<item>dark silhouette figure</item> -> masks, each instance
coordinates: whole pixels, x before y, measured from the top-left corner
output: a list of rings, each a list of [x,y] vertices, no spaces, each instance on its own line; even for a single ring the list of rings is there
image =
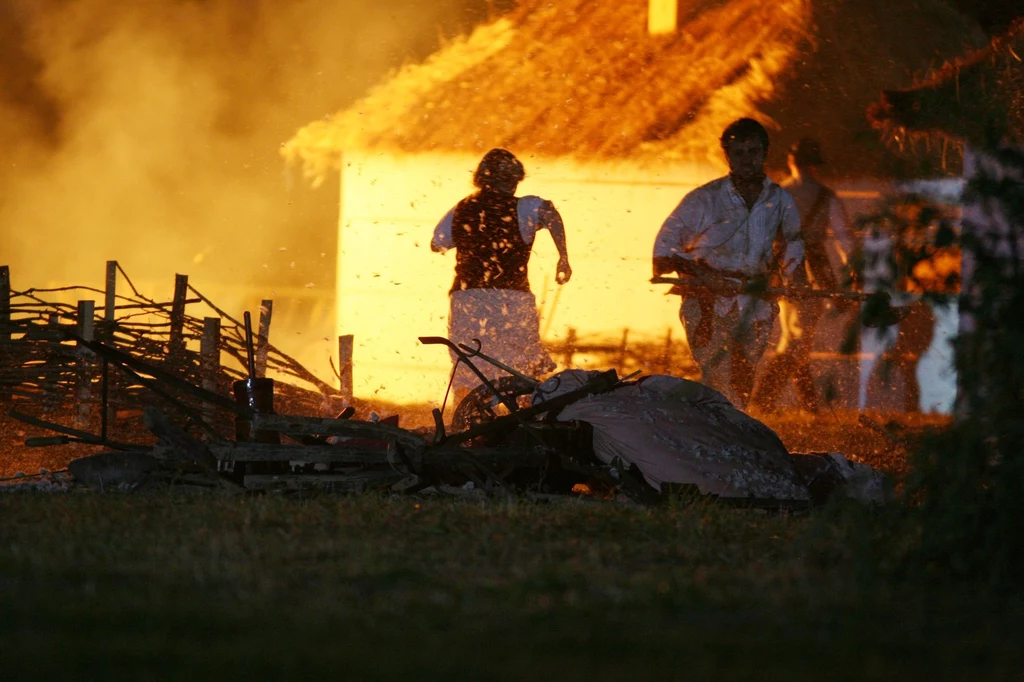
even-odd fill
[[[801,234],[805,247],[804,267],[797,270],[793,278],[795,284],[822,290],[836,290],[841,284],[829,253],[836,252],[838,261],[847,269],[846,277],[851,278],[852,274],[847,266],[853,245],[844,210],[834,191],[820,182],[817,177],[817,169],[825,163],[818,142],[804,137],[789,150],[788,163],[791,175],[782,185],[793,197],[800,212]],[[776,353],[767,363],[752,402],[766,411],[775,411],[777,398],[782,394],[789,380],[793,380],[800,408],[812,413],[819,411],[819,401],[810,362],[810,356],[819,322],[831,304],[823,299],[784,300],[780,312],[783,335]]]

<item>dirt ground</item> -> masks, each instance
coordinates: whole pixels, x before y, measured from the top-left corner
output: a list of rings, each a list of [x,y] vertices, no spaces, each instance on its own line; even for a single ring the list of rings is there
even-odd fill
[[[899,479],[906,473],[908,455],[916,440],[924,433],[947,426],[950,418],[936,415],[884,414],[864,414],[853,411],[827,411],[813,416],[796,411],[782,412],[769,416],[754,414],[777,432],[791,452],[838,452],[853,460],[864,462]],[[44,469],[51,472],[65,468],[72,459],[103,450],[99,447],[73,443],[65,445],[44,447],[27,447],[24,443],[28,437],[55,435],[49,431],[22,423],[7,416],[5,408],[0,415],[0,478],[12,477],[18,473],[35,474]],[[368,405],[361,405],[356,418],[368,418],[371,409],[382,417],[399,414],[401,427],[412,428],[432,423],[429,405]],[[110,429],[110,437],[123,442],[152,443],[152,437],[142,424],[140,413],[124,414]],[[65,407],[40,417],[47,420],[72,425],[66,415],[71,414],[70,408]]]

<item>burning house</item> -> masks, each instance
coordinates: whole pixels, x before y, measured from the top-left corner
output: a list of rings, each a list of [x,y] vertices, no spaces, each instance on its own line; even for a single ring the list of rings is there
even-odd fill
[[[440,399],[450,368],[447,356],[417,342],[419,334],[445,334],[452,260],[430,253],[433,226],[470,187],[470,174],[485,150],[506,147],[523,159],[528,176],[519,191],[552,198],[565,220],[575,276],[562,290],[554,285],[554,250],[547,239],[538,240],[529,278],[540,307],[542,333],[546,341],[564,339],[569,333],[598,338],[661,338],[679,331],[677,300],[649,282],[651,245],[663,220],[686,192],[725,171],[717,140],[725,125],[743,115],[764,121],[774,135],[768,166],[780,171],[788,145],[808,134],[824,141],[830,159],[824,175],[855,215],[904,163],[881,143],[863,114],[882,88],[911,83],[914,75],[980,41],[972,23],[941,2],[923,1],[906,7],[876,0],[691,1],[630,0],[614,3],[593,0],[523,1],[517,9],[448,44],[424,62],[402,68],[349,108],[301,129],[281,150],[315,182],[341,181],[337,270],[337,322],[340,333],[354,334],[355,394],[406,402]]]

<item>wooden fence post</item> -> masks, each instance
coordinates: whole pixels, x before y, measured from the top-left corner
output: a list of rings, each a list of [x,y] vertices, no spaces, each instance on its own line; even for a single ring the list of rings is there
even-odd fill
[[[95,364],[92,351],[81,345],[77,350],[76,371],[76,386],[75,393],[77,408],[75,415],[76,422],[80,428],[87,429],[91,416],[92,384],[92,376]],[[77,336],[86,341],[93,341],[95,337],[95,300],[79,300],[77,307],[76,330]]]
[[[665,343],[665,350],[662,363],[662,374],[670,374],[670,372],[672,361],[672,328],[668,327]]]
[[[106,287],[103,291],[103,323],[100,329],[99,340],[107,342],[114,342],[114,324],[117,304],[118,286],[118,261],[109,259],[106,263]]]
[[[628,346],[628,339],[629,329],[625,328],[623,331],[619,352],[618,363],[618,371],[620,376],[625,375],[625,365]]]
[[[256,377],[261,378],[265,377],[267,368],[269,349],[269,334],[273,309],[273,300],[263,299],[261,303],[255,354],[255,369]]]
[[[185,350],[184,328],[186,299],[188,288],[188,275],[175,274],[175,282],[174,297],[172,303],[168,352],[172,356],[179,355]]]
[[[339,347],[339,362],[340,392],[346,403],[351,403],[353,396],[353,366],[354,336],[350,334],[346,335],[342,335],[338,337]]]
[[[9,265],[0,266],[0,361],[6,367],[9,363],[7,354],[11,350],[7,344],[11,339],[10,318],[10,302],[11,294]],[[8,386],[2,385],[0,389],[0,401],[6,401],[10,399],[10,391]]]
[[[11,297],[10,274],[9,266],[0,266],[0,342],[9,341],[11,337],[10,326],[10,301]]]
[[[218,392],[218,381],[220,366],[220,327],[221,321],[219,317],[204,317],[203,334],[200,347],[200,363],[202,382],[202,388],[212,392]],[[214,425],[216,417],[212,403],[205,403],[203,411],[204,419],[208,424]]]
[[[115,345],[116,325],[116,288],[118,268],[118,262],[114,260],[106,261],[104,312],[99,340],[112,346]],[[116,420],[116,404],[113,397],[120,382],[118,374],[109,372],[109,362],[104,358],[101,362],[101,435],[105,438]]]
[[[48,371],[45,367],[40,369],[42,394],[41,402],[44,413],[52,413],[58,409],[61,401],[60,390],[60,379],[59,372]],[[52,312],[47,315],[47,328],[59,329],[60,324],[60,313]],[[51,346],[60,347],[60,341],[49,337],[45,343]],[[50,355],[51,351],[47,350],[45,355]],[[53,364],[45,363],[52,368]]]
[[[572,367],[577,340],[576,329],[570,327],[568,330],[564,348],[563,363],[567,369]]]

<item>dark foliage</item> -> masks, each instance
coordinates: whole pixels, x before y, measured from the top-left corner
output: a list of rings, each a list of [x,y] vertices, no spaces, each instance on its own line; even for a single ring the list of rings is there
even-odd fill
[[[1024,244],[1017,243],[1024,225],[1024,153],[1005,149],[991,154],[1003,171],[984,170],[968,182],[963,199],[968,209],[959,238],[950,219],[918,196],[906,199],[875,217],[899,236],[896,260],[907,287],[935,300],[946,302],[953,279],[924,281],[922,275],[934,270],[918,266],[958,242],[969,271],[959,298],[961,321],[973,319],[973,328],[962,329],[955,346],[958,376],[957,419],[951,427],[925,439],[913,458],[904,493],[909,509],[894,546],[901,546],[903,568],[916,577],[972,581],[1003,590],[1024,588],[1024,465],[1024,413],[1021,408],[1024,397],[1024,259]],[[991,224],[1004,226],[994,235]]]

